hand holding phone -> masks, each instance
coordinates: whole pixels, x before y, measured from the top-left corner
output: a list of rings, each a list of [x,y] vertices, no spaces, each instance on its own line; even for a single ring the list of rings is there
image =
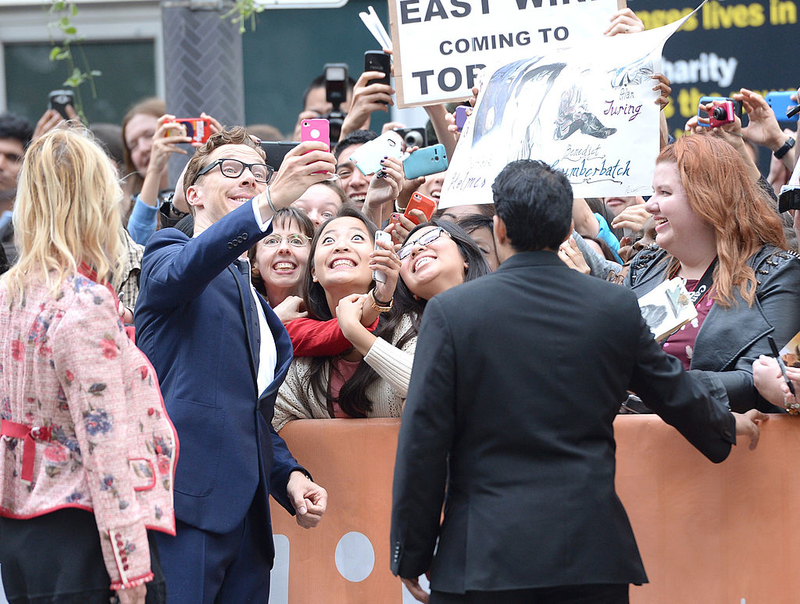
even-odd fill
[[[399,159],[402,155],[402,140],[397,132],[391,131],[387,131],[377,138],[364,144],[355,151],[349,158],[358,169],[366,176],[378,172],[381,168],[381,160],[387,157],[394,157]]]
[[[775,91],[767,93],[765,99],[772,109],[775,114],[776,118],[779,122],[798,121],[798,114],[800,111],[800,103],[796,103],[791,100],[791,96],[796,93],[790,91]]]
[[[303,120],[301,124],[301,142],[312,141],[323,142],[326,146],[326,151],[330,151],[330,122],[326,119],[321,118]]]
[[[191,139],[190,143],[200,145],[206,143],[211,134],[210,121],[208,118],[178,118],[173,122],[183,125],[186,131],[186,136]],[[171,135],[167,132],[167,136]]]
[[[404,170],[406,179],[411,180],[419,177],[441,172],[447,169],[448,165],[447,153],[442,143],[420,149],[408,155],[403,161]]]
[[[458,105],[455,110],[455,123],[458,132],[461,132],[466,121],[468,116],[467,112],[468,106],[464,105]]]
[[[419,210],[424,213],[428,221],[430,221],[437,206],[436,201],[418,192],[414,192],[405,210],[403,215],[416,225],[420,224],[419,219],[410,212],[413,210]]]
[[[322,118],[316,118],[301,121],[301,142],[312,141],[321,142],[326,145],[326,151],[330,153],[330,124],[329,120]],[[318,174],[325,173],[319,170]]]
[[[48,98],[48,103],[49,109],[52,109],[58,112],[65,120],[69,120],[70,118],[66,111],[66,106],[70,105],[74,107],[74,91],[67,89],[62,90],[54,90],[49,93]]]
[[[379,79],[372,79],[367,82],[367,86],[376,83],[390,85],[391,63],[391,57],[387,54],[381,51],[366,51],[364,58],[364,72],[371,71],[380,72],[385,75]],[[383,104],[388,104],[384,101],[379,101]]]
[[[392,246],[392,238],[390,234],[382,230],[378,230],[375,234],[375,239],[374,250],[379,250],[384,249],[378,242],[382,242]],[[386,283],[386,275],[384,271],[377,270],[373,270],[373,280],[380,283]]]

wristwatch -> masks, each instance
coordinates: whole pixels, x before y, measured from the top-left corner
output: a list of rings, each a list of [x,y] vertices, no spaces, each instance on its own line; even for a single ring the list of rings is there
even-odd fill
[[[779,159],[783,158],[790,149],[794,147],[796,142],[794,138],[790,136],[782,146],[777,150],[773,153],[776,158]]]

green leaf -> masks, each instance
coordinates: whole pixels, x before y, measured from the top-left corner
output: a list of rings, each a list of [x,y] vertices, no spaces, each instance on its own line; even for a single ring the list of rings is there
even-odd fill
[[[71,14],[73,17],[77,15],[78,13],[78,8],[76,4],[72,4],[70,7]]]
[[[60,27],[67,27],[70,25],[70,21],[68,17],[65,16],[60,18],[58,23]]]
[[[57,57],[61,52],[61,48],[56,46],[51,49],[49,57],[50,61],[54,61],[58,58]]]
[[[64,82],[64,85],[74,88],[78,87],[85,81],[86,77],[78,68],[75,68],[72,73],[70,77]]]
[[[77,29],[73,26],[70,26],[63,29],[64,33],[68,35],[73,35],[77,33]]]
[[[69,50],[65,50],[65,51],[60,53],[56,56],[56,60],[63,60],[67,59],[71,56],[71,52]]]

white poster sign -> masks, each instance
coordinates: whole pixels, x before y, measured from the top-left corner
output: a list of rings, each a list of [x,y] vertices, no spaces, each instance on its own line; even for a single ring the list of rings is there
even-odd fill
[[[394,72],[399,108],[468,98],[479,71],[488,65],[498,65],[575,43],[586,38],[601,38],[609,25],[611,16],[621,7],[625,7],[625,0],[490,0],[389,0],[394,60]]]
[[[571,182],[576,197],[596,197],[646,195],[652,192],[652,175],[659,148],[659,107],[655,102],[660,94],[652,88],[658,83],[650,76],[659,72],[663,45],[684,20],[663,27],[640,33],[607,38],[510,63],[488,74],[472,114],[466,123],[448,169],[438,208],[467,204],[492,203],[491,184],[506,164],[517,159],[539,159],[563,171]]]

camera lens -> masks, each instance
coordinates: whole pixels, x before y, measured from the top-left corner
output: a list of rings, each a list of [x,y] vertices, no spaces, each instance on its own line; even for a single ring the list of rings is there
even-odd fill
[[[716,120],[723,120],[727,118],[727,112],[725,107],[721,106],[716,106],[713,111],[713,118]]]
[[[423,146],[424,141],[421,133],[416,131],[412,131],[405,134],[404,138],[406,145],[410,147],[413,146]]]

